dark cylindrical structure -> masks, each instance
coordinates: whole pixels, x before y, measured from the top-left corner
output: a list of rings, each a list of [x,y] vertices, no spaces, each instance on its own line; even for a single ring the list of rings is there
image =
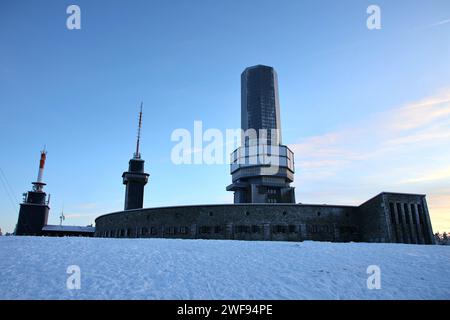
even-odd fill
[[[276,71],[272,67],[260,65],[246,68],[241,75],[241,126],[243,130],[253,129],[257,131],[259,138],[259,130],[267,130],[267,144],[281,144],[281,128],[280,111],[278,89],[278,80]],[[271,136],[273,132],[276,136]],[[248,145],[247,140],[245,145]]]
[[[138,209],[143,207],[144,195],[144,188],[148,180],[149,174],[144,172],[144,160],[134,158],[129,161],[129,167],[128,171],[123,173],[122,178],[123,178],[123,182],[126,186],[124,210]]]
[[[46,185],[42,180],[46,157],[46,152],[44,149],[41,153],[39,166],[39,170],[37,182],[33,182],[33,190],[26,193],[23,203],[20,204],[20,209],[15,234],[20,236],[23,235],[42,235],[42,228],[47,224],[50,207],[49,207],[46,193],[42,189]]]

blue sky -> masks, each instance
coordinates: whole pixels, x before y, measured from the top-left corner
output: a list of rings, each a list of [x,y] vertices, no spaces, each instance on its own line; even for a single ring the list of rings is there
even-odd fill
[[[57,223],[63,205],[68,224],[90,224],[100,214],[123,209],[124,192],[121,177],[134,150],[139,101],[145,101],[141,151],[151,178],[146,188],[145,206],[232,202],[232,195],[224,190],[231,180],[227,165],[173,165],[169,155],[175,143],[169,139],[176,128],[193,129],[194,120],[202,120],[204,128],[240,128],[240,74],[245,67],[257,64],[271,65],[278,71],[283,139],[296,153],[296,198],[301,203],[359,204],[382,191],[427,193],[434,231],[450,230],[450,38],[450,4],[449,0],[417,1],[276,1],[272,0],[158,1],[0,1],[0,176],[0,229],[11,232],[17,220],[18,202],[36,178],[40,151],[45,144],[49,152],[44,178],[52,198],[49,223]],[[382,29],[370,31],[366,28],[367,8],[371,3],[381,7]],[[81,30],[68,30],[66,9],[71,3],[81,7]]]

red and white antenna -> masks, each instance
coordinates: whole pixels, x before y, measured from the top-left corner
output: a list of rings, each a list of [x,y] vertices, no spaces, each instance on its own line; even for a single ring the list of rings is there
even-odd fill
[[[39,170],[38,175],[37,182],[41,183],[42,181],[45,164],[47,151],[45,149],[45,145],[44,148],[41,152],[40,162],[39,166]]]
[[[140,145],[140,139],[142,123],[142,116],[143,102],[141,102],[139,117],[138,128],[137,140],[136,147],[136,151],[134,155],[135,160],[136,159],[140,159],[141,156],[140,153],[139,149]]]
[[[45,165],[46,158],[47,152],[45,149],[45,145],[44,148],[41,152],[40,160],[39,164],[39,168],[37,180],[36,182],[33,182],[34,187],[34,191],[42,191],[43,187],[43,186],[47,185],[43,182],[43,176]]]

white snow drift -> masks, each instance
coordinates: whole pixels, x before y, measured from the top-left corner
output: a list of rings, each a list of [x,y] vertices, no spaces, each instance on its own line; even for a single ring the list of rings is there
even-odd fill
[[[450,299],[450,247],[386,244],[342,244],[307,242],[302,243],[149,239],[46,238],[41,237],[0,237],[0,299]],[[369,290],[367,284],[369,266],[378,266],[380,270],[381,288]]]

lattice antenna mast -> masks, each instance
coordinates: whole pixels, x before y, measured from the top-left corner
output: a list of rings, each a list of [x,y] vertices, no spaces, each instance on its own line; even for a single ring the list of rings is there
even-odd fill
[[[142,116],[143,102],[141,102],[139,117],[138,128],[137,140],[136,147],[136,151],[134,155],[135,160],[136,159],[140,159],[141,157],[139,149],[140,145],[140,139],[142,124]]]

